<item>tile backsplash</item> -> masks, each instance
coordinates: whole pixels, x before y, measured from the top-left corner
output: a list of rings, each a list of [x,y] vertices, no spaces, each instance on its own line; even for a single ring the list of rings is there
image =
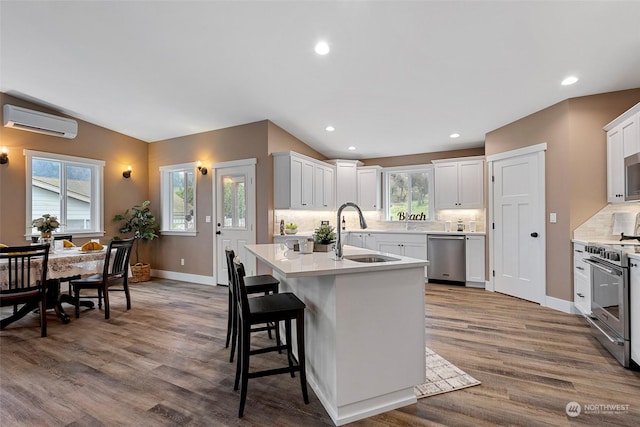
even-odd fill
[[[594,240],[598,239],[607,240],[618,240],[621,234],[614,234],[613,229],[614,223],[613,219],[615,214],[621,213],[640,214],[640,203],[621,203],[619,204],[609,204],[574,230],[573,238],[580,240]],[[640,234],[636,229],[635,235]]]
[[[443,231],[445,227],[445,221],[450,221],[455,232],[457,220],[462,219],[466,231],[469,231],[469,222],[475,219],[477,232],[485,232],[485,209],[457,210],[456,209],[436,211],[436,220],[428,221],[412,221],[408,222],[384,220],[384,212],[380,211],[368,212],[362,212],[370,230],[391,230]],[[336,211],[278,210],[274,210],[274,232],[278,234],[280,220],[284,219],[285,223],[292,222],[297,223],[299,232],[313,232],[320,224],[322,220],[328,220],[332,226],[336,227]],[[360,230],[357,212],[353,209],[349,208],[343,211],[346,226],[346,230]]]

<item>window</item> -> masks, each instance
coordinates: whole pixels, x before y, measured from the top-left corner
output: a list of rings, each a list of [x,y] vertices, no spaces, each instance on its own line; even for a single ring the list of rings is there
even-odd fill
[[[44,214],[49,214],[59,218],[61,225],[57,232],[78,235],[82,235],[87,237],[104,235],[103,226],[103,177],[104,161],[61,155],[50,153],[25,150],[26,162],[26,193],[27,235],[38,235],[38,231],[30,226],[33,220],[40,217]]]
[[[246,200],[245,185],[246,175],[222,175],[223,189],[223,204],[224,228],[233,228],[246,229]]]
[[[189,163],[187,164],[173,165],[160,167],[161,177],[162,233],[165,234],[188,235],[195,235],[196,231],[196,182],[195,175],[196,167],[195,163]]]
[[[384,169],[386,196],[386,220],[391,221],[425,221],[433,219],[434,213],[432,200],[433,190],[433,167],[429,165],[407,167],[389,168]]]

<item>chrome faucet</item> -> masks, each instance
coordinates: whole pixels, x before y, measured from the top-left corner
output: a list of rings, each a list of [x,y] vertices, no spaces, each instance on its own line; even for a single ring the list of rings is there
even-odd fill
[[[357,211],[359,215],[360,226],[362,229],[366,229],[367,225],[364,217],[361,210],[358,205],[352,202],[347,202],[340,206],[337,212],[337,241],[334,250],[335,256],[335,260],[343,260],[343,246],[341,237],[341,233],[340,220],[342,212],[346,207],[354,207]]]

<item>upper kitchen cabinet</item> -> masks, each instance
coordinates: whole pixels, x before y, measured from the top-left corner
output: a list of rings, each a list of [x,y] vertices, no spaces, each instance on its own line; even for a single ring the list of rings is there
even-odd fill
[[[611,122],[603,128],[606,132],[607,138],[607,197],[609,203],[625,202],[624,159],[624,158],[640,152],[640,102]]]
[[[381,194],[382,168],[378,166],[366,166],[357,168],[357,205],[364,211],[372,211],[381,209]]]
[[[357,168],[363,163],[356,160],[332,160],[331,163],[335,165],[336,171],[335,182],[336,180],[335,191],[335,200],[336,208],[347,202],[357,203],[358,199],[357,190]]]
[[[333,209],[333,195],[334,181],[333,166],[312,158],[293,152],[273,153],[274,161],[274,209]]]
[[[623,146],[620,132],[607,132],[607,198],[609,203],[619,203],[625,201],[624,192],[625,192],[624,175],[624,167]]]
[[[335,171],[333,166],[327,165],[315,164],[315,185],[314,189],[315,199],[315,207],[318,209],[334,210],[335,206],[334,187],[335,189]]]
[[[435,160],[431,162],[434,164],[435,196],[435,209],[475,209],[484,207],[484,157],[470,157],[462,159]]]

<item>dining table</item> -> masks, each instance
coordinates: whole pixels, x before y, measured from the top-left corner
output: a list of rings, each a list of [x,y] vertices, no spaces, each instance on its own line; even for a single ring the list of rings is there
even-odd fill
[[[63,292],[61,289],[61,281],[68,278],[102,273],[106,251],[106,245],[103,249],[97,250],[83,251],[80,247],[60,248],[50,252],[48,260],[47,277],[47,309],[53,308],[60,319],[63,323],[67,323],[71,320],[69,316],[65,311],[62,305],[63,303],[76,304],[70,292]],[[7,264],[0,263],[0,287],[7,282],[7,274],[8,276]],[[93,301],[80,300],[81,306],[92,308],[94,305]],[[37,265],[33,267],[36,271],[32,272],[32,277],[39,277],[37,269],[41,267]]]

